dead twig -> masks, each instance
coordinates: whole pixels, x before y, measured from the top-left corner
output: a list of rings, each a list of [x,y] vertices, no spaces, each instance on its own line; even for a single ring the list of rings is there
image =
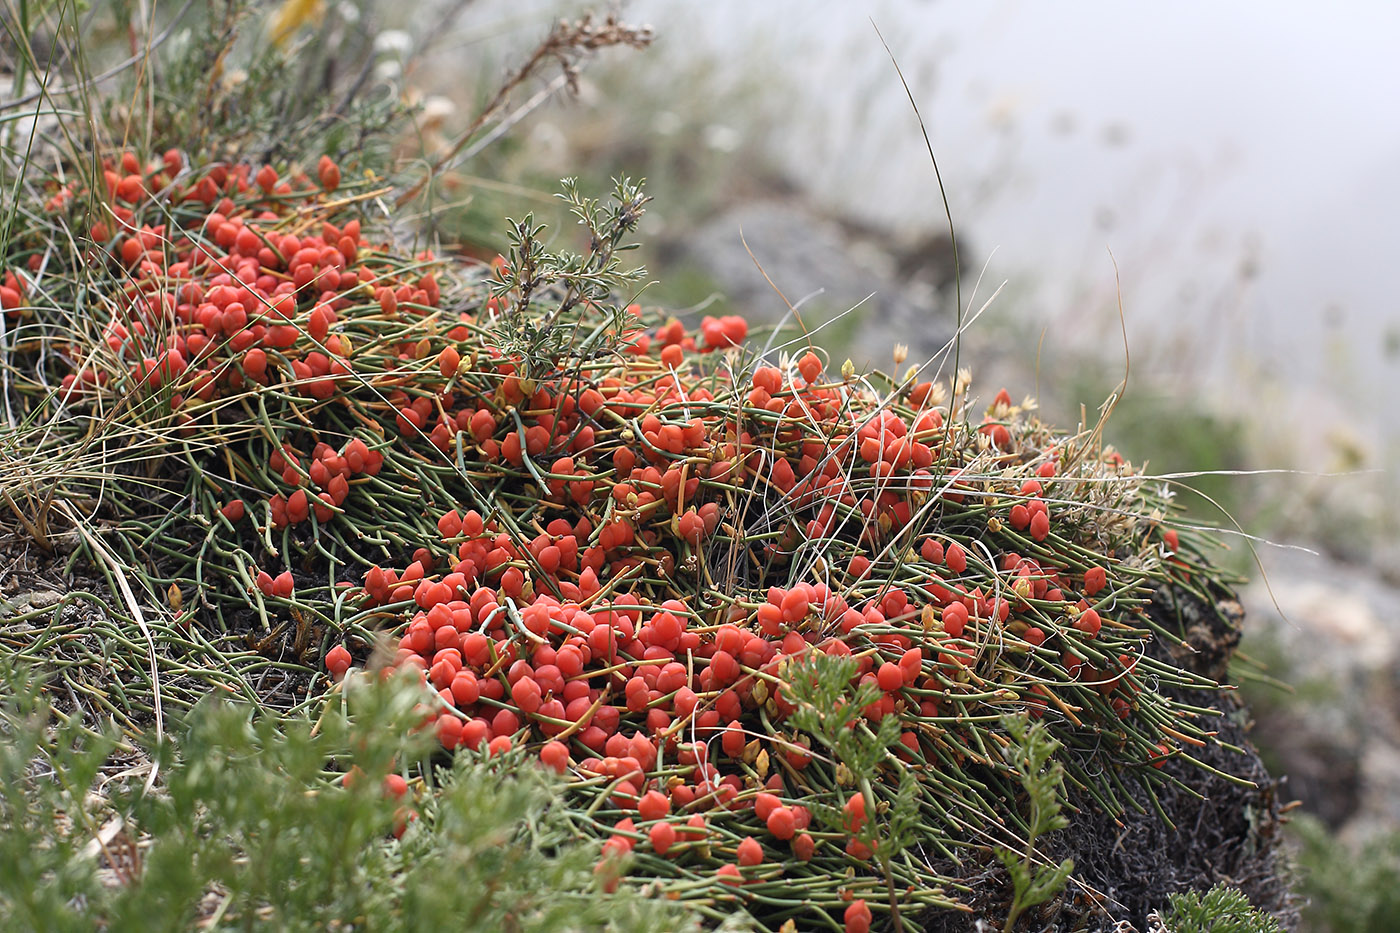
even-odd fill
[[[577,93],[577,80],[581,61],[585,54],[616,46],[642,49],[651,43],[654,34],[649,26],[633,26],[621,22],[611,13],[600,23],[595,23],[591,13],[578,20],[561,19],[521,66],[507,76],[490,101],[477,115],[446,152],[437,159],[418,182],[408,188],[395,202],[396,207],[401,207],[418,196],[426,185],[465,149],[480,129],[506,106],[513,92],[551,62],[557,62],[562,70],[562,87],[567,87],[570,93]]]

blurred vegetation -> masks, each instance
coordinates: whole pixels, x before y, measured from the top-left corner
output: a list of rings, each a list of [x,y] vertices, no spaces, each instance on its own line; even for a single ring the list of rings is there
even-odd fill
[[[1358,847],[1352,847],[1335,838],[1317,818],[1303,813],[1294,820],[1293,831],[1300,844],[1298,864],[1300,878],[1299,891],[1309,902],[1304,914],[1306,929],[1333,933],[1389,933],[1400,928],[1400,832],[1385,829]]]

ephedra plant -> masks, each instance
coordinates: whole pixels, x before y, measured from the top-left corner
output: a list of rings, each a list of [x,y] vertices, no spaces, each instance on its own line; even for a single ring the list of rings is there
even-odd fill
[[[435,735],[443,768],[454,758],[495,758],[563,774],[555,815],[577,836],[595,840],[597,885],[645,887],[716,923],[739,912],[756,929],[921,929],[942,913],[998,902],[1009,923],[1059,883],[1035,847],[1057,809],[1058,782],[1109,813],[1174,779],[1160,768],[1214,740],[1210,712],[1174,697],[1217,687],[1151,647],[1182,641],[1164,593],[1212,598],[1221,587],[1201,537],[1171,529],[1168,499],[1089,432],[1058,434],[1005,390],[978,402],[967,375],[929,365],[890,375],[833,363],[797,336],[753,338],[738,315],[687,324],[636,299],[646,275],[624,261],[648,199],[626,179],[604,203],[565,185],[562,197],[580,228],[552,236],[531,218],[510,225],[512,248],[490,265],[401,247],[383,217],[392,192],[374,178],[350,180],[330,156],[302,164],[209,163],[174,149],[157,158],[117,151],[88,182],[52,182],[41,223],[10,243],[1,291],[13,408],[28,475],[8,500],[41,546],[60,533],[75,540],[71,560],[98,568],[122,600],[99,639],[59,617],[18,655],[43,660],[62,648],[58,682],[132,731],[189,706],[211,687],[316,718],[358,678],[408,670],[422,684],[417,728]],[[1026,878],[991,897],[965,880],[996,851]]]

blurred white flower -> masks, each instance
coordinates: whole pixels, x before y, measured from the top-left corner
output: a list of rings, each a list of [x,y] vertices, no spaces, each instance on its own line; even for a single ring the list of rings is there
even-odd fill
[[[683,125],[681,117],[672,111],[664,110],[656,115],[653,121],[653,129],[659,136],[670,136],[680,131]]]
[[[742,141],[741,135],[735,128],[721,124],[711,124],[705,128],[703,137],[705,145],[712,150],[725,153],[732,153],[738,149]]]
[[[375,37],[374,44],[375,51],[381,53],[393,53],[402,55],[411,49],[413,41],[411,36],[404,30],[384,30]]]

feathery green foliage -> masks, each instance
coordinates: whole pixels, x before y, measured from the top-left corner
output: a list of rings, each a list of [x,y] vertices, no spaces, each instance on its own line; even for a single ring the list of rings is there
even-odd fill
[[[1400,928],[1400,831],[1383,832],[1354,850],[1332,836],[1322,822],[1309,814],[1301,814],[1292,821],[1291,828],[1301,843],[1298,861],[1301,872],[1300,893],[1310,900],[1304,917],[1336,933],[1380,933]]]
[[[1218,884],[1203,895],[1194,891],[1169,896],[1170,908],[1163,920],[1168,933],[1283,933],[1277,921],[1252,906],[1247,898],[1238,889],[1222,884]]]
[[[1026,909],[1049,900],[1062,888],[1074,869],[1073,861],[1067,858],[1058,865],[1036,863],[1035,842],[1045,834],[1066,827],[1069,821],[1061,813],[1060,793],[1064,777],[1063,765],[1051,759],[1058,745],[1040,722],[1030,723],[1026,717],[1006,715],[1001,721],[1011,740],[1003,754],[1012,767],[1025,794],[1029,815],[1024,849],[1020,853],[1000,846],[995,852],[1011,877],[1014,888],[1013,900],[1003,929],[1009,933]]]

